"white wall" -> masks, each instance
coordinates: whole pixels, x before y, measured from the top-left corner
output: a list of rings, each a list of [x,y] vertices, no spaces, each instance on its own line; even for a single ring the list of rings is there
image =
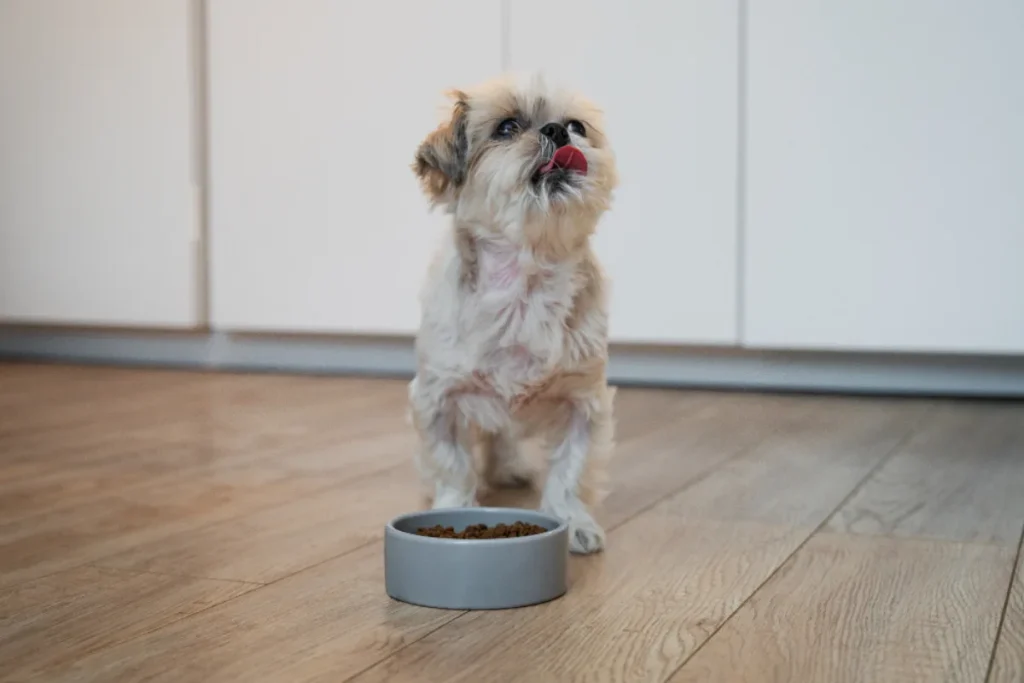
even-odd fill
[[[324,0],[221,0],[210,4],[212,322],[226,329],[375,333],[411,333],[419,319],[418,293],[431,252],[444,223],[443,214],[429,214],[410,166],[418,143],[440,122],[443,89],[485,79],[501,70],[501,4],[495,1],[451,0],[441,4],[398,0],[353,3]]]
[[[3,0],[0,7],[0,317],[9,321],[172,327],[192,326],[198,322],[198,210],[192,49],[188,0]]]
[[[824,4],[810,0],[750,2],[748,65],[745,344],[756,347],[784,348],[1019,353],[1024,351],[1024,4],[1018,0],[939,2],[932,0],[842,0]]]
[[[190,328],[205,323],[202,249],[208,250],[210,321],[214,330],[408,335],[417,328],[419,286],[446,217],[429,213],[409,167],[415,148],[443,113],[442,89],[486,80],[506,67],[546,72],[591,96],[605,108],[623,179],[615,207],[601,225],[596,245],[613,278],[613,341],[785,349],[1024,354],[1024,127],[1024,4],[1017,0],[961,2],[862,0],[748,2],[745,24],[738,0],[450,0],[444,3],[320,0],[1,0],[0,25],[0,321]],[[209,119],[203,120],[198,38],[206,27]],[[209,172],[207,242],[200,244],[200,187]]]
[[[614,208],[602,223],[595,243],[612,279],[611,336],[618,341],[701,344],[733,344],[737,342],[737,236],[738,0],[561,0],[517,0],[509,3],[509,39],[511,68],[542,71],[584,92],[605,109],[609,137],[617,153],[621,180]]]
[[[320,0],[222,0],[210,6],[213,324],[230,329],[368,333],[412,333],[419,322],[418,292],[445,216],[430,215],[409,167],[416,145],[436,123],[442,89],[475,84],[502,71],[502,2],[471,0],[430,5],[399,2],[343,3]],[[601,227],[597,244],[613,278],[612,336],[618,340],[672,343],[736,343],[736,155],[737,1],[690,0],[668,6],[659,0],[548,3],[521,0],[507,5],[508,68],[544,72],[594,97],[608,111],[609,133],[620,157],[622,184],[614,210]],[[572,25],[575,39],[564,41],[564,27]]]

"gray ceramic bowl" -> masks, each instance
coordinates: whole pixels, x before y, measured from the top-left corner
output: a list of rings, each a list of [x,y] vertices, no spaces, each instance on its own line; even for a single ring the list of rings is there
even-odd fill
[[[388,524],[385,531],[385,581],[387,594],[397,600],[422,606],[451,609],[503,609],[540,603],[560,597],[567,591],[568,531],[567,524],[537,511],[511,508],[472,507],[422,511],[399,516]],[[518,521],[535,524],[549,529],[545,533],[515,538],[479,540],[443,539],[421,536],[415,533],[418,528],[438,525],[451,526],[460,531],[470,524],[509,524]]]

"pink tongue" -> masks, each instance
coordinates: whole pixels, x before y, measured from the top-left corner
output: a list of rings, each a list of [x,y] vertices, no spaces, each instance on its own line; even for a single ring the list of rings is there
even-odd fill
[[[542,173],[547,173],[557,168],[569,170],[577,172],[583,175],[587,175],[588,167],[587,160],[583,154],[578,148],[571,146],[564,146],[556,150],[551,160],[538,170]]]

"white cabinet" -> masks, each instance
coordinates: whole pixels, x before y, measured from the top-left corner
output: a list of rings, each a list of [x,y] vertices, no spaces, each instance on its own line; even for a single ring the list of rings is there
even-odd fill
[[[502,2],[463,0],[444,3],[222,0],[209,4],[210,84],[212,322],[228,329],[369,333],[413,333],[419,318],[418,291],[445,216],[430,215],[409,167],[416,145],[438,121],[441,90],[489,79],[502,71]],[[613,278],[613,336],[618,340],[694,343],[736,343],[736,276],[737,0],[685,0],[679,3],[572,0],[558,3],[519,0],[508,4],[504,32],[511,69],[543,71],[592,95],[607,111],[608,127],[619,156],[622,184],[614,210],[602,227],[597,244]]]
[[[621,342],[790,349],[1024,354],[1024,1],[866,0],[744,2],[740,0],[450,0],[444,3],[323,0],[0,0],[0,321],[187,328],[203,324],[226,330],[372,334],[412,334],[419,319],[418,292],[446,216],[430,212],[409,166],[417,145],[445,114],[442,90],[481,82],[504,70],[538,71],[583,92],[603,107],[622,178],[615,205],[600,227],[595,244],[612,277],[612,338]],[[210,223],[203,244],[200,188],[207,179]],[[205,20],[207,73],[200,60]]]
[[[808,0],[749,2],[744,342],[753,347],[969,352],[1024,352],[1024,4],[1017,0],[936,1],[932,0],[837,0],[825,3]]]
[[[617,341],[694,344],[734,344],[737,340],[737,240],[738,0],[560,0],[517,0],[509,3],[508,37],[510,66],[515,70],[542,71],[592,97],[605,111],[608,134],[617,153],[621,182],[614,207],[601,224],[595,243],[612,279],[611,335]]]
[[[194,63],[190,32],[193,24],[189,0],[3,0],[0,4],[0,319],[9,322],[175,327],[192,326],[198,322],[199,296],[197,267],[199,204],[195,181],[198,170],[195,140]]]
[[[443,3],[379,0],[359,3],[324,0],[219,0],[209,3],[210,105],[212,320],[215,326],[229,329],[366,333],[410,333],[419,321],[418,293],[445,216],[429,213],[410,166],[418,143],[441,121],[442,90],[478,82],[501,71],[501,4],[495,0],[454,0]]]

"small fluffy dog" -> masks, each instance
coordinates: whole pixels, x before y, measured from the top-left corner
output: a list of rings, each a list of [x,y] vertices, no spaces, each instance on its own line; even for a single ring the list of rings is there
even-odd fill
[[[452,224],[430,269],[422,299],[422,319],[416,343],[418,366],[409,393],[412,420],[423,444],[417,462],[433,491],[433,508],[476,505],[477,478],[473,450],[481,448],[487,482],[497,487],[529,484],[531,473],[519,447],[523,439],[540,436],[550,448],[550,466],[540,509],[569,523],[571,551],[581,554],[602,550],[606,536],[589,509],[597,502],[600,469],[613,444],[613,390],[606,382],[608,316],[605,278],[588,241],[609,205],[618,179],[613,154],[604,133],[600,111],[580,96],[546,86],[542,78],[503,77],[469,90],[453,92],[451,118],[427,136],[416,152],[413,168],[433,206],[442,206],[452,217]]]

